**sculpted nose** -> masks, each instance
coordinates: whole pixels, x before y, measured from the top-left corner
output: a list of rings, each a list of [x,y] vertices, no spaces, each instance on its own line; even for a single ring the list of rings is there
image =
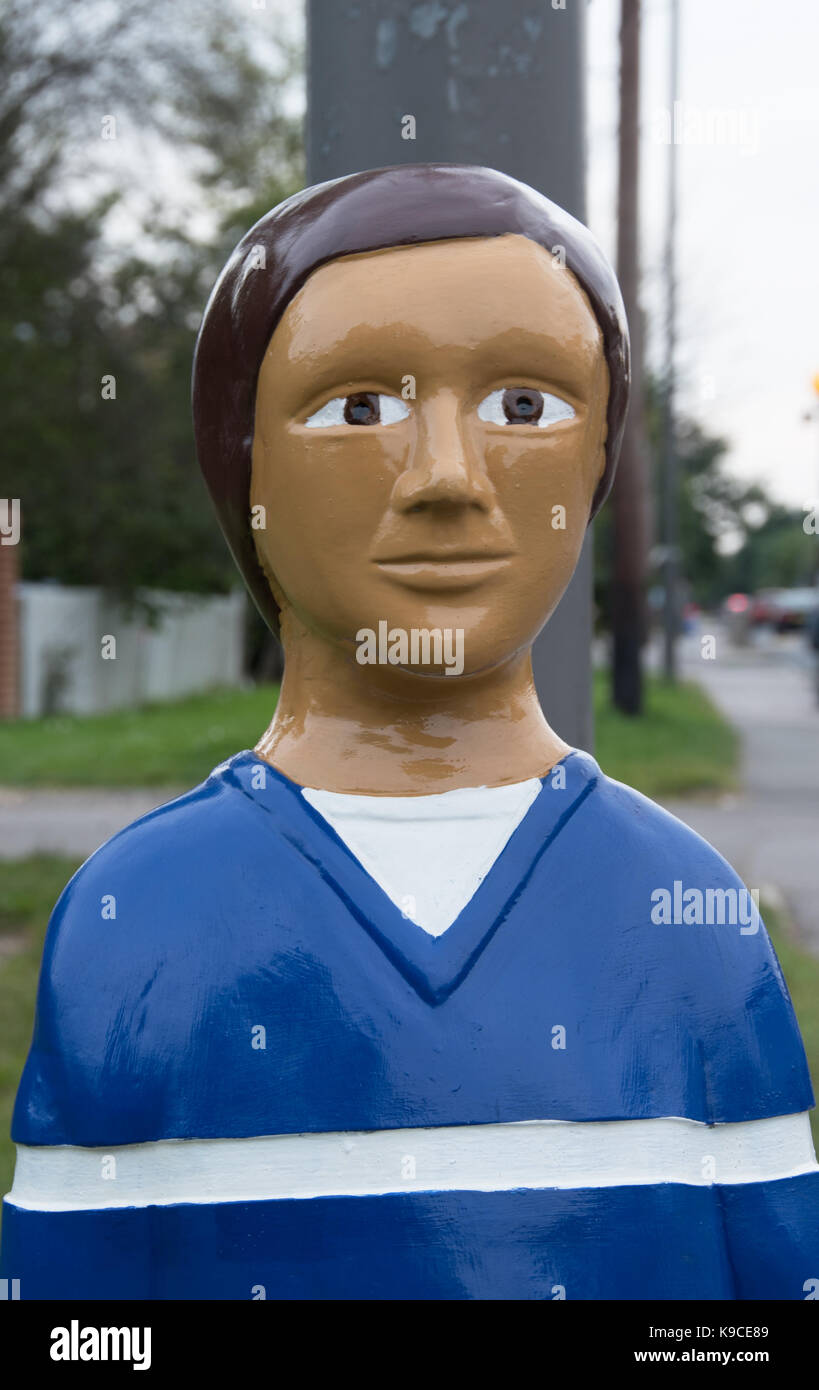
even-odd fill
[[[397,480],[393,494],[393,503],[397,510],[404,512],[431,506],[475,506],[488,512],[492,506],[493,490],[479,458],[465,437],[455,393],[445,392],[418,410],[418,432],[407,467]]]

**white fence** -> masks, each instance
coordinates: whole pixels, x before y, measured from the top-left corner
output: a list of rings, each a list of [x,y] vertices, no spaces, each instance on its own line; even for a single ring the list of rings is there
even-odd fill
[[[135,706],[146,701],[170,699],[217,686],[235,686],[241,684],[246,599],[241,591],[217,597],[150,591],[145,595],[160,611],[155,627],[138,613],[126,613],[96,588],[68,587],[47,583],[23,583],[18,586],[20,646],[20,712],[25,718],[60,712],[87,714]]]

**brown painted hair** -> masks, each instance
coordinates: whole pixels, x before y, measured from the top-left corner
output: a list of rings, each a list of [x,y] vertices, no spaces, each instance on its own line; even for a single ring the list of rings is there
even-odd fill
[[[611,488],[624,425],[629,390],[629,344],[624,309],[614,272],[588,229],[532,188],[492,169],[456,164],[413,164],[366,171],[307,188],[266,214],[240,241],[223,270],[209,300],[198,335],[193,370],[193,412],[198,459],[231,552],[264,619],[278,632],[278,609],[256,554],[250,523],[250,488],[257,379],[270,339],[285,310],[313,270],[344,255],[441,240],[522,234],[554,254],[561,247],[565,262],[586,293],[601,330],[610,379],[605,471],[592,499],[591,520]]]

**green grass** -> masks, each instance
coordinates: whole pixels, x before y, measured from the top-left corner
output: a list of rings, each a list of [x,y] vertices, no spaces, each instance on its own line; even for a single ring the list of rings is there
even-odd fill
[[[14,953],[0,956],[0,1187],[0,1194],[9,1190],[13,1172],[14,1152],[9,1133],[14,1097],[30,1042],[33,1023],[36,985],[46,923],[58,895],[78,865],[72,860],[40,856],[26,860],[0,864],[0,946],[5,942],[17,944]],[[763,903],[763,914],[783,967],[802,1031],[815,1088],[819,1091],[819,961],[793,940],[781,918]],[[819,1129],[814,1111],[814,1136],[819,1147]]]
[[[761,908],[763,917],[780,961],[801,1030],[817,1100],[819,1103],[819,959],[797,941],[792,928],[786,926],[779,915],[762,901]],[[811,1121],[816,1149],[819,1154],[819,1110],[815,1109],[811,1113]]]
[[[271,720],[278,694],[278,685],[265,685],[247,690],[225,689],[171,702],[93,716],[63,716],[34,720],[0,721],[0,784],[24,786],[166,786],[185,788],[198,784],[221,760],[257,742]]]
[[[595,757],[606,774],[633,787],[651,797],[721,792],[735,788],[740,743],[736,734],[699,686],[689,683],[670,684],[650,676],[646,682],[644,715],[633,719],[619,713],[610,705],[608,672],[595,672],[594,696],[596,741]]]
[[[22,786],[165,786],[186,788],[197,784],[223,759],[255,743],[272,718],[279,687],[268,685],[246,690],[217,691],[177,701],[95,716],[65,716],[39,720],[0,721],[0,784]],[[722,791],[733,787],[738,747],[737,736],[698,687],[685,683],[672,687],[656,679],[647,679],[645,716],[629,720],[609,707],[607,675],[599,671],[595,677],[596,757],[607,774],[653,796]]]

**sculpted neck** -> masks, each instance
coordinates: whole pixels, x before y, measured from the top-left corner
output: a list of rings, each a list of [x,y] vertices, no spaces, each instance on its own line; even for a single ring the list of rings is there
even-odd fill
[[[300,785],[353,794],[423,795],[472,786],[501,786],[545,775],[571,749],[546,723],[535,691],[529,651],[497,668],[477,676],[417,676],[383,665],[362,666],[340,648],[307,630],[290,613],[282,625],[286,664],[280,699],[273,722],[255,748],[255,753]]]

